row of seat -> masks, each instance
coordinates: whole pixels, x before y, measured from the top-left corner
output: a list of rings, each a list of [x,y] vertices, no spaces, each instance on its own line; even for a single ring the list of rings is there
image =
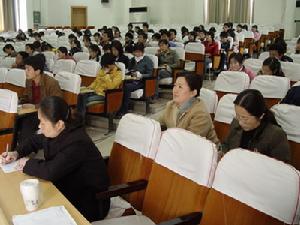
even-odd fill
[[[271,224],[296,224],[298,220],[299,208],[297,203],[299,198],[299,172],[292,167],[269,157],[245,150],[239,149],[232,150],[223,157],[217,165],[218,156],[216,148],[212,142],[185,130],[173,128],[161,133],[159,123],[151,119],[132,114],[126,114],[121,120],[118,127],[110,158],[108,162],[108,170],[112,185],[107,191],[96,194],[99,199],[111,197],[112,202],[109,214],[104,221],[93,222],[93,225],[112,224],[156,224],[179,217],[182,224],[198,224],[202,213],[201,225],[252,224],[264,225]],[[142,212],[135,215],[119,217],[128,212],[131,207]]]

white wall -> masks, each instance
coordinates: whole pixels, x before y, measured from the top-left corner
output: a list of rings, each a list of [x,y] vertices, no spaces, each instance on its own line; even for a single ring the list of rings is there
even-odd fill
[[[204,0],[112,0],[107,4],[101,4],[101,0],[27,0],[28,24],[28,28],[33,26],[32,15],[34,10],[41,11],[41,15],[42,25],[71,25],[71,6],[87,6],[88,12],[88,25],[94,25],[101,28],[104,25],[126,25],[129,21],[129,7],[134,7],[145,6],[149,8],[149,22],[152,24],[164,24],[168,25],[175,24],[182,24],[191,25],[204,23]],[[254,0],[254,24],[274,25],[281,24],[284,26],[287,40],[295,36],[295,25],[294,21],[296,17],[295,4],[296,0]],[[297,15],[300,20],[300,11]]]
[[[295,18],[296,0],[254,0],[254,24],[275,25],[282,24],[285,30],[285,39],[289,39],[295,36],[295,24],[294,22]]]

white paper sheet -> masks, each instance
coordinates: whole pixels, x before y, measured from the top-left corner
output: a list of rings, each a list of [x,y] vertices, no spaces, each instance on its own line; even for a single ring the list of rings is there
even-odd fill
[[[4,173],[9,173],[21,170],[19,169],[17,169],[18,161],[14,161],[14,162],[7,164],[1,164],[0,162],[0,166]]]
[[[73,218],[70,215],[64,206],[55,206],[57,207],[52,207],[24,215],[17,215],[13,216],[12,221],[14,225],[51,225],[55,224],[64,225],[77,225]]]

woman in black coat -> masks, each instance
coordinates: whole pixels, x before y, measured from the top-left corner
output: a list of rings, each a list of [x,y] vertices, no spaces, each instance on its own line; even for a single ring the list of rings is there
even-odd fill
[[[102,201],[96,200],[96,193],[107,190],[109,184],[109,180],[104,161],[99,151],[85,131],[84,128],[72,119],[70,109],[65,101],[59,97],[52,96],[44,99],[41,103],[38,111],[38,115],[40,122],[39,127],[41,130],[42,134],[33,136],[16,149],[17,151],[2,154],[2,162],[7,163],[19,159],[19,166],[26,174],[51,181],[65,196],[89,221],[93,221],[102,219],[108,214],[110,203],[109,199]],[[44,150],[44,160],[28,158],[27,156],[33,152],[37,152],[40,148]]]

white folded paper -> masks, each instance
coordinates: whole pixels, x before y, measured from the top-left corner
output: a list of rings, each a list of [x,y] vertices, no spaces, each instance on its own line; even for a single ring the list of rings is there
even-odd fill
[[[55,224],[64,225],[77,225],[73,218],[71,216],[65,208],[64,206],[55,206],[57,207],[52,207],[24,215],[17,215],[13,216],[12,220],[14,225],[51,225]]]

